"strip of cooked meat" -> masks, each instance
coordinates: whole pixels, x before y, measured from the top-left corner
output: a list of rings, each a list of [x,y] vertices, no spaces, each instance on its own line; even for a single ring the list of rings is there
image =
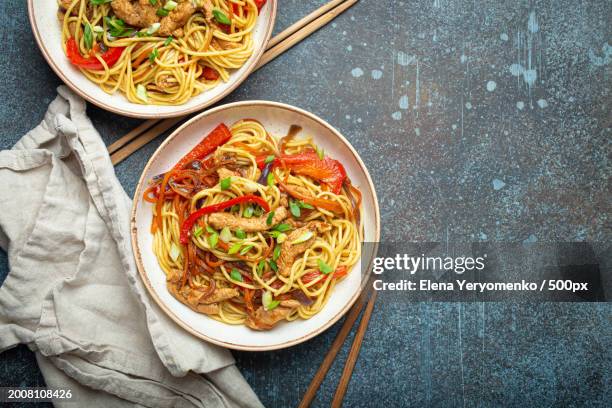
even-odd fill
[[[279,273],[283,276],[289,276],[296,257],[304,252],[311,247],[315,240],[317,231],[321,233],[328,231],[331,227],[328,223],[317,221],[313,221],[306,224],[306,225],[291,232],[281,246],[280,256],[277,262]],[[296,244],[291,243],[309,231],[313,233],[312,237],[304,242]]]
[[[201,0],[197,2],[193,0],[175,0],[178,4],[175,9],[169,12],[167,16],[161,17],[156,14],[160,4],[152,5],[149,0],[113,0],[111,5],[116,16],[120,18],[130,25],[135,27],[144,28],[148,27],[155,23],[160,23],[158,34],[164,36],[174,35],[181,38],[184,34],[182,28],[193,14],[202,9],[207,20],[211,21],[213,17],[213,3],[209,0]],[[70,0],[62,0],[61,1],[67,2]]]
[[[246,232],[257,232],[266,231],[282,221],[288,216],[288,210],[284,207],[278,207],[275,211],[270,226],[267,222],[268,215],[266,214],[260,217],[248,218],[240,217],[230,213],[222,212],[213,213],[209,215],[208,222],[214,229],[220,229],[227,227],[232,230],[241,229]]]
[[[190,307],[191,309],[200,313],[207,314],[219,314],[219,307],[217,303],[211,304],[200,304],[202,303],[194,304],[190,304],[184,294],[179,291],[177,284],[169,280],[167,283],[167,287],[169,291],[176,299]]]
[[[165,17],[161,19],[161,25],[158,33],[163,36],[171,35],[178,29],[182,28],[193,14],[198,10],[191,0],[186,0],[179,3],[176,8]]]
[[[211,304],[220,302],[226,300],[230,299],[239,295],[238,289],[232,288],[218,288],[209,296],[205,297],[205,291],[201,290],[193,290],[188,297],[188,302],[196,304]]]
[[[245,323],[247,326],[255,330],[269,330],[276,324],[288,316],[299,306],[299,302],[290,300],[281,302],[281,305],[272,310],[266,310],[262,307],[259,307],[254,313],[249,315]],[[290,307],[286,307],[282,306],[283,302]]]
[[[113,0],[111,6],[116,16],[123,20],[128,24],[135,27],[144,28],[148,27],[155,23],[160,22],[160,17],[156,14],[158,6],[154,6],[147,0]]]

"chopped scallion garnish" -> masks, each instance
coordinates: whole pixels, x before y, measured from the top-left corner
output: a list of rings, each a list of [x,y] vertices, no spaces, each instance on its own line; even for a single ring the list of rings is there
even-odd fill
[[[231,270],[230,277],[232,280],[242,282],[243,280],[242,274],[235,268],[234,268]]]
[[[270,211],[268,215],[266,220],[266,224],[270,226],[271,225],[272,225],[274,214],[275,216],[275,212],[274,211]]]
[[[165,40],[164,45],[165,46],[167,46],[171,44],[173,40],[173,36],[170,36]]]
[[[247,235],[246,234],[242,229],[237,229],[235,232],[236,237],[240,239],[245,239]]]
[[[332,272],[333,270],[333,268],[320,259],[318,259],[317,264],[318,262],[319,271],[324,274],[328,274]]]
[[[244,256],[245,255],[253,248],[253,245],[246,245],[239,253],[239,254]]]
[[[274,155],[271,155],[267,156],[264,162],[266,164],[268,164],[274,161],[275,157]]]
[[[275,261],[277,261],[280,256],[281,252],[281,247],[280,245],[276,245],[273,251],[273,255],[272,259]]]
[[[138,84],[136,90],[136,94],[139,99],[146,103],[148,103],[148,96],[147,91],[144,85],[142,84]]]
[[[230,227],[224,227],[221,231],[219,236],[222,241],[227,243],[231,241],[232,237],[232,234],[229,228]]]
[[[241,243],[235,243],[229,248],[227,253],[231,255],[237,253],[240,249],[242,245]]]
[[[221,11],[217,9],[213,10],[213,15],[214,17],[219,23],[227,25],[231,24],[231,22],[227,15],[226,15]]]
[[[290,211],[293,216],[297,218],[299,218],[301,215],[301,210],[299,204],[292,200],[289,203]]]
[[[220,186],[221,190],[227,190],[230,188],[232,180],[231,177],[229,177],[222,179],[220,182]]]
[[[217,246],[219,238],[219,235],[216,233],[212,233],[208,238],[209,244],[211,248],[215,248]]]

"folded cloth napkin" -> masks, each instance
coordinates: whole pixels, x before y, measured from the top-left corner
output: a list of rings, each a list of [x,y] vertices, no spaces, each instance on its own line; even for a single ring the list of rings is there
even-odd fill
[[[8,252],[10,271],[0,290],[0,352],[23,342],[35,351],[40,368],[49,387],[72,389],[73,402],[89,407],[140,406],[161,407],[261,407],[261,403],[234,365],[234,360],[228,351],[202,341],[183,331],[152,302],[138,277],[130,245],[129,212],[131,203],[117,179],[104,143],[86,115],[84,101],[64,87],[60,87],[58,97],[50,106],[42,123],[26,135],[10,150],[0,152],[0,246]],[[55,402],[56,406],[74,406],[74,403]]]

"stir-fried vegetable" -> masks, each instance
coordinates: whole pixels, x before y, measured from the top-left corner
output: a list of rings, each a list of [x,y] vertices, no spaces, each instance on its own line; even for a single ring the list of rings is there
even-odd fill
[[[215,151],[218,147],[226,143],[231,137],[231,132],[223,122],[214,129],[197,145],[174,166],[173,170],[178,170],[183,169],[188,165],[195,160],[199,160],[203,159],[211,153]]]
[[[193,213],[186,219],[181,227],[180,240],[182,244],[188,244],[191,230],[196,221],[203,216],[214,212],[218,212],[231,207],[234,205],[244,203],[253,203],[258,205],[266,211],[269,211],[269,205],[263,198],[253,195],[245,195],[217,204],[201,208]]]
[[[96,58],[92,56],[88,57],[84,57],[80,54],[78,46],[74,38],[69,38],[66,44],[66,52],[68,58],[72,64],[81,68],[93,70],[103,70],[104,68],[103,64]],[[98,55],[106,64],[110,68],[119,60],[126,47],[110,47],[107,51],[100,55]],[[100,50],[97,46],[92,49],[94,55]]]

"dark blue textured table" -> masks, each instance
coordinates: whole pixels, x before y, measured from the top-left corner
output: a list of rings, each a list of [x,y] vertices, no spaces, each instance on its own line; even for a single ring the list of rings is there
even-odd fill
[[[363,0],[344,15],[256,73],[224,102],[252,99],[265,99],[290,103],[318,114],[342,131],[360,153],[374,178],[381,205],[383,240],[438,241],[610,241],[610,92],[612,3],[608,1],[575,2],[431,0],[426,2]],[[381,293],[346,398],[346,406],[451,406],[608,406],[612,400],[612,316],[610,304],[410,303],[386,301]],[[24,133],[39,123],[60,82],[45,63],[31,34],[23,1],[9,0],[1,13],[0,69],[2,105],[0,116],[0,148],[10,148]],[[234,353],[240,368],[267,407],[293,407],[306,388],[339,328],[338,324],[320,336],[292,349],[262,353]],[[23,346],[0,355],[0,384],[18,386],[44,384],[32,354]],[[139,123],[89,106],[88,114],[108,144]],[[116,173],[129,195],[133,193],[141,168],[161,141],[160,137],[120,164]],[[280,0],[276,32],[322,4],[322,0]],[[346,344],[316,398],[315,406],[328,406],[349,348]],[[9,272],[5,255],[0,255],[0,277]]]

